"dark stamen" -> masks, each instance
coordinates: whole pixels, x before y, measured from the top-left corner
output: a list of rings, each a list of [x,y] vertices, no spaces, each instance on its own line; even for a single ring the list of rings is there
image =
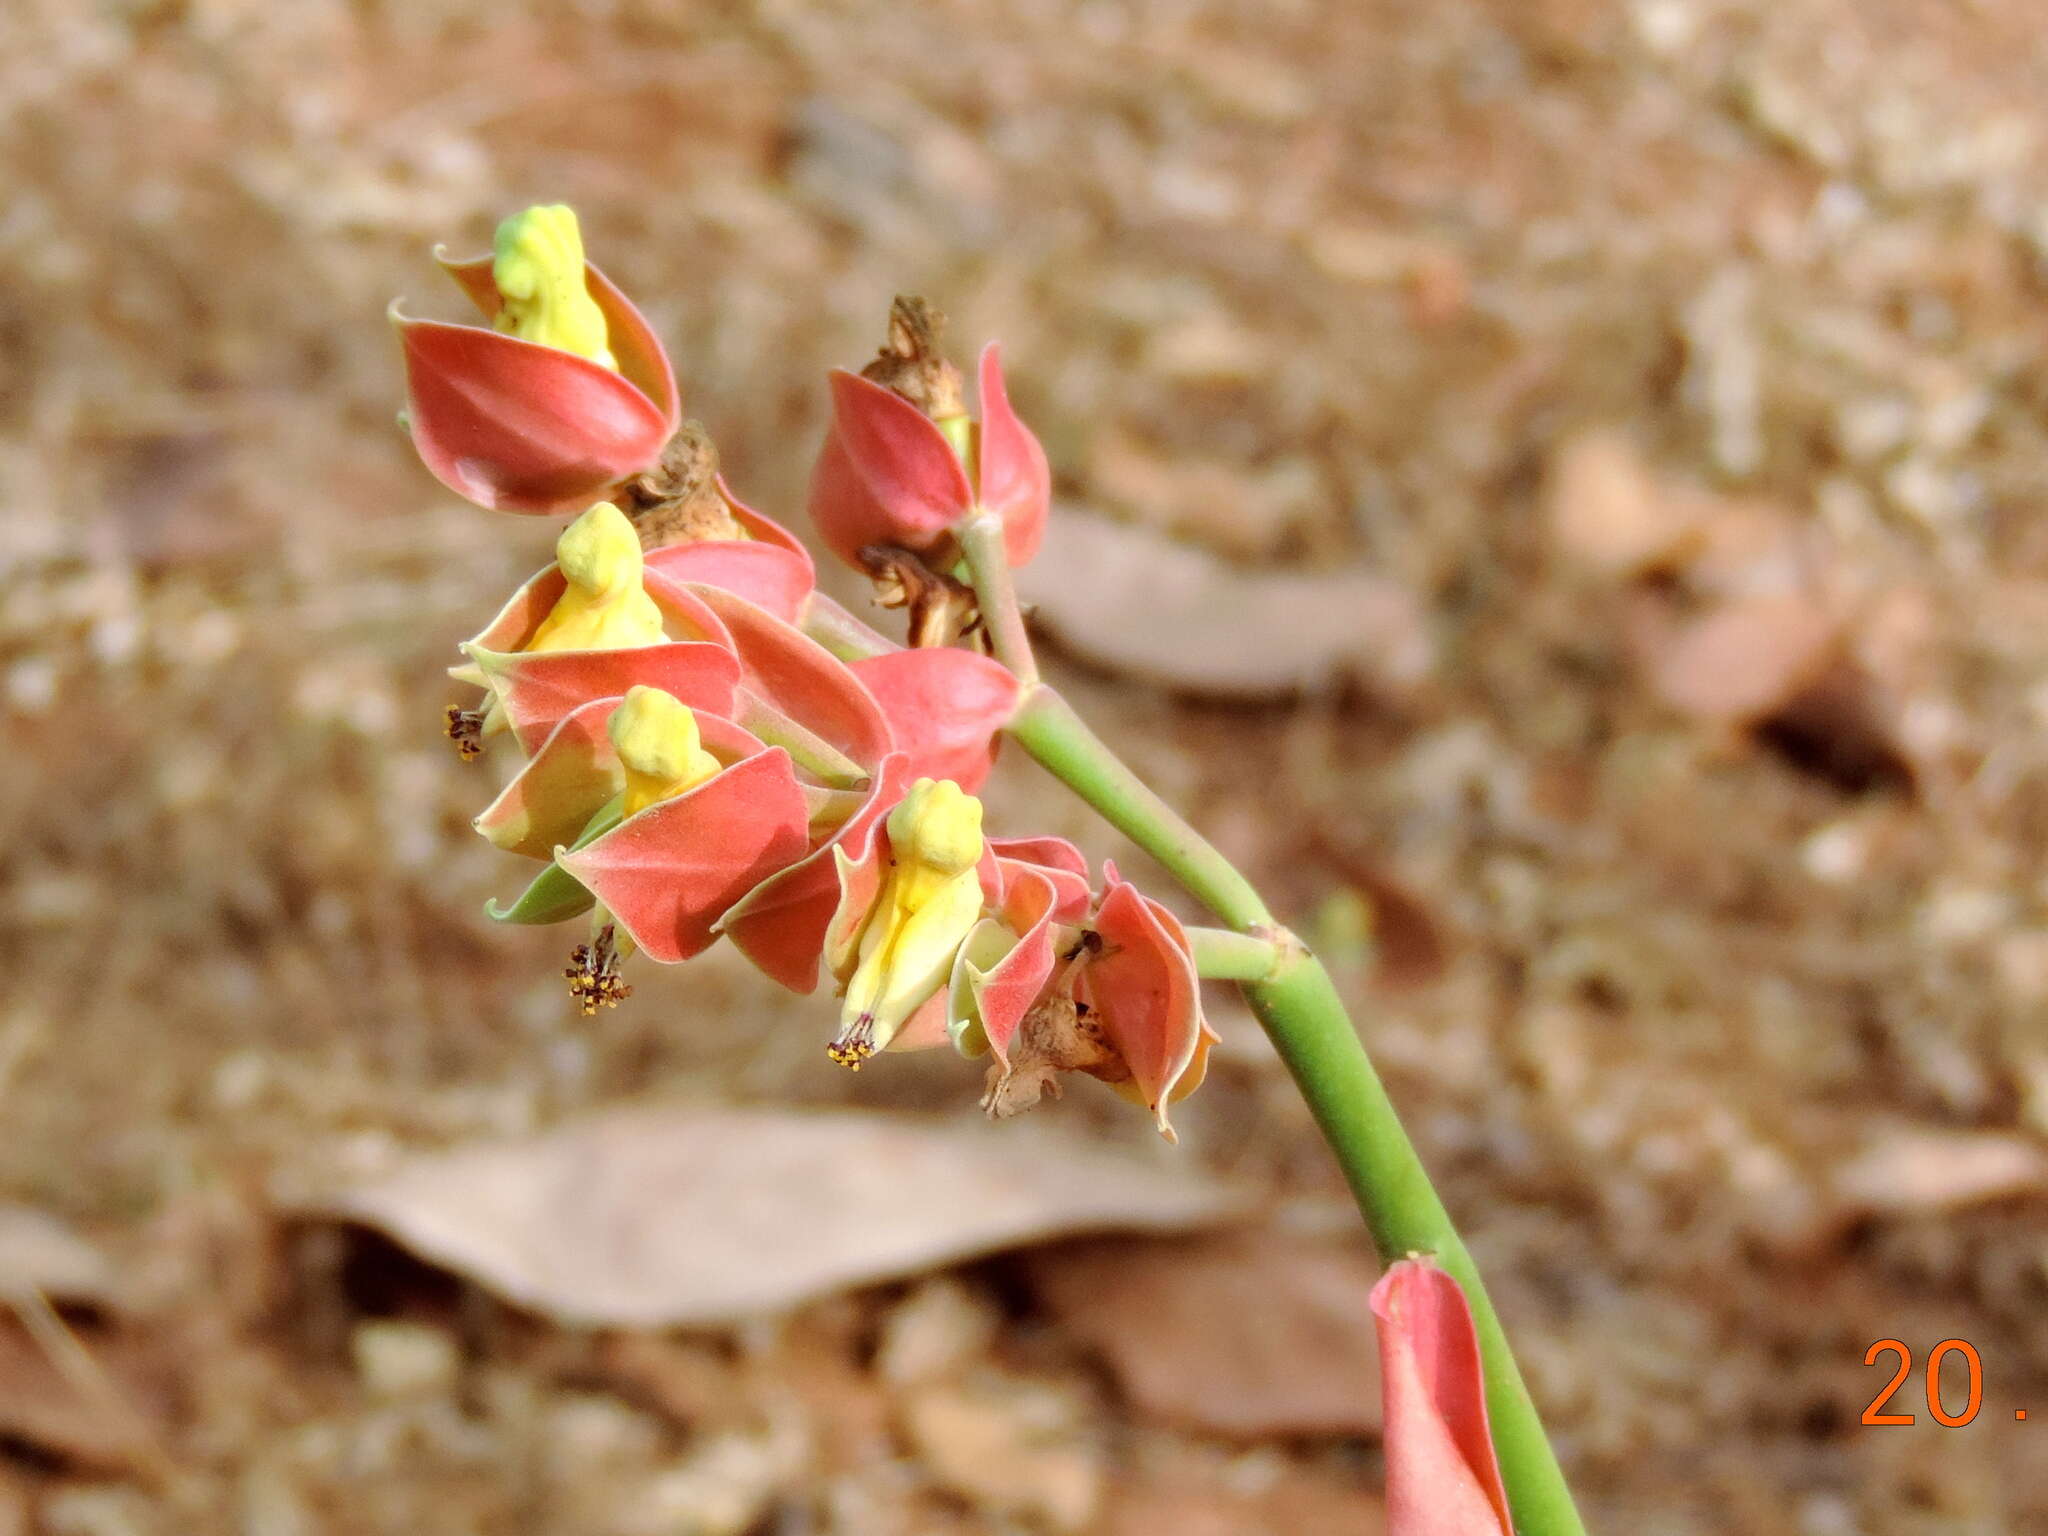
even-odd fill
[[[452,705],[445,710],[444,733],[454,744],[460,758],[465,762],[475,762],[482,754],[483,712]]]
[[[613,926],[606,924],[591,943],[576,946],[563,973],[582,1016],[591,1018],[603,1007],[616,1007],[632,994],[632,988],[622,980]]]
[[[852,1024],[844,1026],[836,1037],[827,1045],[827,1055],[832,1061],[853,1071],[859,1071],[863,1063],[875,1054],[874,1035],[874,1016],[870,1013],[862,1013]]]

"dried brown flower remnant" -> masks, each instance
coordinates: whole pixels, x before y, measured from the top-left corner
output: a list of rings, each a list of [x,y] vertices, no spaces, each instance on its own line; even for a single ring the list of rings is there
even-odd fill
[[[1008,1118],[1034,1108],[1046,1094],[1060,1098],[1059,1072],[1079,1070],[1111,1083],[1129,1080],[1130,1070],[1106,1038],[1099,1022],[1070,995],[1056,992],[1024,1016],[1007,1062],[990,1065],[981,1104],[993,1120]]]
[[[874,359],[861,370],[862,376],[892,391],[936,421],[965,415],[961,374],[944,356],[940,347],[946,317],[922,297],[898,295],[891,304],[888,337]]]
[[[913,553],[891,545],[870,545],[861,550],[862,564],[873,582],[876,603],[887,609],[903,608],[909,612],[908,645],[914,649],[951,645],[977,630],[981,619],[973,589]],[[949,542],[946,554],[933,557],[939,565],[954,552]]]
[[[620,504],[632,521],[644,549],[709,540],[745,540],[750,536],[735,516],[719,482],[720,460],[717,447],[701,422],[686,419],[667,444],[657,465],[630,480],[622,489]]]

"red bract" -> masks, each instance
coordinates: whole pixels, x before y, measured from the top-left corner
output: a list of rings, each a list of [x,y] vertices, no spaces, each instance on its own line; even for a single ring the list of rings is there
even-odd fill
[[[1035,867],[996,858],[1003,889],[992,916],[982,919],[963,945],[949,985],[949,1014],[953,1020],[978,1026],[989,1049],[1006,1068],[1010,1065],[1010,1048],[1025,1017],[1041,999],[1057,963],[1053,926],[1062,916],[1059,891],[1047,873]],[[964,1048],[978,1049],[978,1043],[966,1038],[955,1042]],[[1080,910],[1085,914],[1085,892]]]
[[[779,697],[812,696],[826,679],[854,678],[879,705],[892,749],[875,768],[865,801],[834,835],[799,862],[763,882],[728,913],[720,927],[766,975],[795,991],[808,993],[818,985],[820,957],[828,959],[835,974],[849,966],[853,943],[879,889],[883,849],[879,821],[917,778],[952,778],[970,793],[986,773],[991,750],[990,696],[1014,697],[1014,678],[988,659],[953,650],[904,651],[848,667],[813,657],[801,672],[792,666],[785,643]],[[992,903],[1001,902],[1005,870],[1037,858],[1054,864],[1042,873],[1064,921],[1078,921],[1087,908],[1087,868],[1078,851],[1057,838],[992,843],[984,880]],[[952,688],[963,677],[969,715],[981,717],[964,734],[952,713]],[[865,768],[862,742],[845,740],[859,717],[840,709],[842,741]],[[896,1046],[943,1043],[943,1034],[907,1030]],[[757,624],[733,628],[763,638],[775,632]],[[1007,680],[1007,688],[990,685],[989,667]],[[878,689],[874,661],[885,662]]]
[[[791,625],[747,600],[717,587],[695,584],[686,590],[711,611],[726,633],[741,670],[741,697],[736,718],[768,740],[782,739],[772,732],[795,727],[823,749],[840,755],[848,768],[865,776],[879,763],[892,745],[890,724],[849,667]]]
[[[711,608],[693,592],[652,576],[644,584],[662,611],[666,632],[679,638],[658,646],[533,652],[524,649],[565,592],[566,582],[558,566],[551,565],[523,584],[482,632],[461,647],[471,664],[453,670],[456,677],[490,689],[524,750],[534,751],[565,715],[590,700],[620,696],[636,683],[662,688],[693,708],[731,717],[741,670],[729,632]]]
[[[1010,880],[1027,871],[1045,878],[1054,888],[1054,915],[1061,924],[1078,924],[1085,921],[1091,902],[1091,887],[1086,858],[1070,841],[1057,837],[1043,836],[1026,838],[993,838],[988,845],[996,867],[995,888],[999,893],[1007,890]]]
[[[1370,1296],[1380,1345],[1389,1536],[1512,1536],[1513,1528],[1488,1426],[1480,1352],[1468,1304],[1455,1279],[1428,1260],[1410,1258],[1393,1264]]]
[[[894,651],[854,662],[851,668],[887,716],[897,748],[910,753],[917,763],[917,775],[951,779],[970,793],[977,791],[991,770],[1000,732],[1015,711],[1022,690],[1015,676],[996,660],[960,648]]]
[[[1185,930],[1170,911],[1121,879],[1114,864],[1105,862],[1105,889],[1092,925],[1101,938],[1101,950],[1082,972],[1075,989],[1076,1000],[1085,1003],[1129,1071],[1130,1079],[1112,1085],[1152,1111],[1161,1134],[1177,1140],[1167,1117],[1168,1104],[1191,1093],[1203,1080],[1209,1051],[1217,1037],[1202,1015],[1198,976]]]
[[[625,788],[625,773],[606,726],[622,695],[589,700],[566,714],[500,794],[472,825],[497,847],[532,858],[552,859],[557,848],[574,843],[594,815]],[[704,749],[729,766],[764,752],[764,744],[728,720],[699,707],[694,710]]]
[[[809,993],[817,986],[820,958],[826,949],[836,916],[848,904],[843,869],[848,864],[863,871],[857,907],[849,905],[849,919],[865,916],[879,882],[874,870],[876,827],[914,779],[906,758],[893,753],[882,765],[866,799],[852,817],[821,845],[751,890],[724,915],[719,928],[767,977],[796,992]]]
[[[678,583],[695,583],[722,588],[757,605],[787,624],[800,624],[815,593],[815,567],[807,550],[787,529],[734,499],[721,478],[717,485],[733,518],[750,536],[745,540],[716,539],[664,545],[645,553],[646,568]]]
[[[557,854],[556,862],[602,902],[615,920],[652,959],[668,964],[687,959],[715,943],[717,919],[760,881],[806,852],[809,805],[786,751],[774,747],[729,767],[698,787],[645,809],[582,847]]]
[[[655,464],[680,421],[680,398],[666,353],[642,315],[596,267],[585,264],[586,289],[604,315],[618,371],[571,352],[476,326],[406,318],[394,304],[389,314],[401,337],[407,376],[407,421],[416,449],[431,472],[453,492],[487,509],[527,513],[578,511],[605,496],[620,481]],[[437,259],[491,321],[502,307],[489,256],[453,262],[437,251]]]
[[[978,506],[1002,518],[1009,561],[1019,567],[1034,556],[1041,542],[1050,499],[1050,473],[1042,446],[1010,408],[1002,376],[998,347],[991,343],[979,362],[982,417],[974,432],[972,481],[941,428],[907,400],[862,376],[841,370],[832,373],[833,421],[812,478],[808,507],[821,536],[836,554],[859,570],[861,549],[877,544],[927,551]]]

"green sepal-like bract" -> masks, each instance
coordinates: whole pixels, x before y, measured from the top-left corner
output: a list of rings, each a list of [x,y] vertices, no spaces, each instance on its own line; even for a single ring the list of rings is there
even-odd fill
[[[502,905],[493,899],[485,903],[486,915],[497,922],[525,925],[546,925],[561,922],[585,913],[595,905],[595,898],[587,888],[556,861],[545,867],[511,903]],[[572,847],[580,848],[617,825],[623,818],[624,794],[615,797],[592,816]]]

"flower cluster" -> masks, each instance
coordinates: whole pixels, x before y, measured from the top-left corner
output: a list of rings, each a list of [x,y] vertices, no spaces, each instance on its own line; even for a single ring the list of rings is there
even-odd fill
[[[463,650],[452,676],[481,690],[476,704],[450,709],[449,732],[465,757],[504,756],[511,776],[474,824],[492,844],[539,866],[520,894],[489,913],[515,924],[590,920],[568,973],[585,1013],[623,1000],[628,957],[677,964],[725,938],[773,981],[808,994],[828,975],[842,1001],[830,1057],[855,1069],[880,1051],[942,1045],[994,1058],[984,1105],[999,1116],[1030,1106],[1068,1070],[1090,1073],[1145,1105],[1170,1137],[1166,1107],[1200,1082],[1210,1042],[1188,938],[1172,914],[1105,866],[1099,884],[1071,843],[988,835],[977,791],[1026,685],[978,648],[893,645],[817,590],[811,555],[787,530],[736,500],[721,478],[675,474],[676,445],[690,436],[669,362],[647,321],[585,257],[573,212],[542,206],[505,221],[491,257],[442,262],[489,324],[459,325],[397,316],[408,380],[407,426],[424,462],[447,487],[487,509],[576,515],[558,538],[555,561],[526,582]],[[825,544],[863,570],[899,557],[952,587],[953,531],[968,516],[996,514],[1012,561],[1036,551],[1050,498],[1044,453],[1009,406],[994,348],[981,358],[979,421],[961,405],[957,376],[927,356],[887,350],[865,375],[833,376],[834,421],[814,477],[810,508]],[[715,516],[677,519],[666,502],[708,499]]]

